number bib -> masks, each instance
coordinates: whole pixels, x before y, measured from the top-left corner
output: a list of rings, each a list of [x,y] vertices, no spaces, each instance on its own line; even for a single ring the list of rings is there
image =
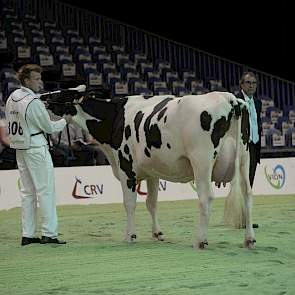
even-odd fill
[[[26,92],[21,89],[17,89],[19,90],[14,91],[8,99],[6,105],[6,116],[8,123],[8,130],[11,143],[11,147],[17,149],[27,149],[30,147],[31,139],[30,131],[26,119],[27,107],[36,97]]]

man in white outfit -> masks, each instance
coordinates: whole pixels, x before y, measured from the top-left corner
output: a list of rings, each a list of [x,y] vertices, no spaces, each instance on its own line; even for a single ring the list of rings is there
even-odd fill
[[[20,190],[22,202],[22,238],[21,245],[27,245],[33,243],[39,243],[44,244],[49,243],[64,244],[67,243],[58,239],[58,225],[56,209],[56,201],[54,171],[53,165],[46,138],[46,134],[61,131],[66,125],[67,121],[70,121],[70,115],[57,121],[51,121],[48,113],[42,101],[38,98],[38,94],[43,88],[43,83],[41,77],[42,68],[37,65],[32,64],[28,64],[21,67],[18,74],[22,87],[14,91],[9,97],[6,104],[6,116],[8,123],[9,136],[11,142],[10,146],[16,149],[16,155],[21,184]],[[42,226],[41,230],[42,238],[36,237],[37,213],[37,203],[38,201],[41,213]]]

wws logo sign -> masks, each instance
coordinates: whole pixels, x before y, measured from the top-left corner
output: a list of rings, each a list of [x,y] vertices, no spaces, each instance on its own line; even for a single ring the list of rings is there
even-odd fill
[[[76,177],[76,180],[72,193],[73,198],[78,199],[86,199],[98,197],[98,196],[103,194],[103,184],[83,184],[81,180]]]
[[[266,165],[264,168],[264,170],[266,178],[268,182],[273,188],[277,189],[281,189],[283,186],[285,182],[286,178],[286,174],[284,169],[282,165],[278,164],[280,165],[275,166],[275,168],[273,169],[268,169]]]

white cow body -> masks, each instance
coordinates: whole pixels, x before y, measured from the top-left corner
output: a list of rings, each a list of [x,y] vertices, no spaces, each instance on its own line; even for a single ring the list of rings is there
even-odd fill
[[[136,202],[136,196],[135,185],[142,180],[147,180],[148,195],[147,200],[147,207],[151,214],[153,223],[152,230],[154,236],[162,241],[163,237],[157,218],[156,208],[159,178],[174,182],[188,182],[192,180],[196,181],[200,211],[200,221],[196,244],[197,247],[203,249],[207,243],[207,234],[211,202],[214,196],[210,181],[214,181],[219,185],[234,180],[235,187],[232,191],[231,199],[237,200],[237,193],[245,206],[245,211],[237,213],[238,217],[244,216],[243,222],[246,227],[245,245],[251,249],[255,242],[251,219],[251,200],[252,194],[248,176],[249,162],[248,142],[241,138],[246,135],[241,132],[239,122],[234,112],[234,107],[238,105],[238,101],[232,94],[223,92],[214,92],[202,95],[190,95],[179,98],[171,96],[156,96],[146,99],[141,96],[131,96],[118,100],[111,100],[107,102],[98,102],[87,100],[75,106],[77,112],[73,117],[73,121],[93,135],[100,143],[112,167],[114,174],[121,182],[127,218],[126,240],[131,241],[136,238],[134,217]]]

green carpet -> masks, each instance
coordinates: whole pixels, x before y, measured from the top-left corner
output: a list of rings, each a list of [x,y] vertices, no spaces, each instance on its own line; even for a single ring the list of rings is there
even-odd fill
[[[192,247],[195,238],[198,215],[197,201],[159,202],[159,220],[165,236],[165,242],[151,240],[151,220],[143,203],[138,203],[136,212],[137,242],[130,245],[122,240],[125,229],[126,215],[122,204],[81,206],[60,206],[58,210],[61,238],[67,241],[68,245],[46,245],[32,244],[24,247],[20,246],[20,208],[0,212],[0,295],[47,294],[136,294],[140,295],[165,294],[200,294],[204,295],[217,294],[278,294],[295,294],[295,196],[254,197],[253,222],[259,223],[259,228],[255,230],[257,243],[255,251],[242,248],[244,230],[236,230],[225,227],[222,222],[224,199],[214,199],[209,229],[209,247],[203,251],[196,251]]]

